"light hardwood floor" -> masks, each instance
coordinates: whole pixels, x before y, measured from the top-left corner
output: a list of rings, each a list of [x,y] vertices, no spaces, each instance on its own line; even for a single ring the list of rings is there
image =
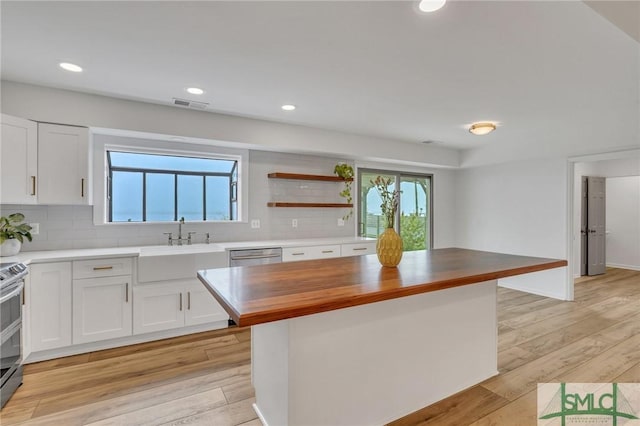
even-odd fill
[[[53,360],[26,366],[24,384],[0,413],[0,424],[55,425],[260,425],[251,407],[254,400],[250,379],[250,330],[234,328]],[[502,288],[498,289],[499,357],[500,375],[397,421],[392,425],[536,425],[536,385],[540,382],[640,382],[640,272],[610,268],[604,276],[580,278],[575,285],[575,302],[563,302]]]

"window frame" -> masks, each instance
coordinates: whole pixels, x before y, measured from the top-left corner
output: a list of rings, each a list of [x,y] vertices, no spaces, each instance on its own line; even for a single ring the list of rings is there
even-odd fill
[[[105,151],[107,156],[108,178],[107,176],[108,223],[122,223],[125,221],[113,221],[113,172],[119,172],[142,173],[142,220],[134,222],[139,223],[149,222],[146,220],[147,214],[146,196],[147,190],[147,174],[158,174],[173,175],[174,183],[173,205],[174,215],[173,221],[178,221],[178,202],[179,186],[178,184],[179,176],[193,176],[202,177],[203,183],[203,217],[202,221],[209,222],[213,220],[207,220],[206,185],[207,177],[227,177],[229,180],[229,206],[228,213],[230,218],[229,223],[238,220],[233,218],[233,202],[237,202],[237,198],[233,198],[232,187],[238,182],[233,180],[234,172],[238,166],[239,160],[224,158],[203,157],[202,155],[195,156],[160,154],[150,154],[152,155],[159,155],[167,157],[180,157],[230,161],[235,161],[229,173],[217,172],[199,172],[179,170],[161,169],[145,168],[121,166],[112,166],[111,161],[110,152],[137,154],[149,154],[145,152],[121,151],[117,150],[107,149]],[[227,222],[220,220],[216,220],[220,222]],[[162,222],[172,222],[170,221],[159,221]]]
[[[364,173],[394,176],[395,182],[400,183],[402,177],[410,177],[425,178],[429,179],[430,183],[428,198],[428,211],[429,243],[426,249],[429,250],[433,249],[434,243],[434,219],[433,214],[434,210],[433,206],[434,192],[434,175],[431,173],[423,173],[412,171],[394,170],[382,169],[374,167],[358,167],[357,170],[357,213],[356,230],[358,236],[363,236],[365,223],[362,220],[363,205],[362,194],[362,174]],[[400,235],[401,231],[400,226],[401,216],[400,211],[395,215],[394,224],[394,228]],[[402,192],[399,197],[402,198]]]
[[[107,151],[199,158],[206,158],[236,161],[235,170],[237,176],[233,190],[236,195],[236,218],[232,220],[191,220],[192,223],[247,223],[248,213],[249,149],[230,148],[223,143],[218,144],[210,140],[190,140],[186,142],[175,142],[164,139],[141,138],[109,133],[93,133],[93,142],[93,187],[94,197],[93,220],[94,225],[142,225],[176,223],[171,221],[161,221],[111,222],[109,203],[107,196],[109,190],[109,168]],[[187,174],[190,172],[179,172]]]

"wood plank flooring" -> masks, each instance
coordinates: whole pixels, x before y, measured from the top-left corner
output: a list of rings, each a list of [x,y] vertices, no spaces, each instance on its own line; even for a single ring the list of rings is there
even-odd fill
[[[250,329],[232,328],[108,350],[26,365],[23,385],[0,413],[0,425],[229,425],[260,426],[251,406],[255,399],[250,381]],[[640,272],[609,268],[604,276],[582,278],[576,281],[574,302],[564,302],[502,288],[498,289],[499,353],[499,375],[392,423],[396,426],[411,425],[496,425],[515,426],[536,424],[536,386],[538,382],[640,382]]]

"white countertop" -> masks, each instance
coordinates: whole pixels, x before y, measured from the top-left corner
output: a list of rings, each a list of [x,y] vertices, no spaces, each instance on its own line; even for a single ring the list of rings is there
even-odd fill
[[[150,256],[180,254],[223,252],[229,250],[282,247],[295,247],[338,244],[349,244],[376,241],[372,238],[356,237],[338,237],[334,238],[317,238],[299,239],[229,242],[206,244],[198,244],[178,246],[169,246],[165,245],[134,247],[95,248],[22,252],[15,256],[9,257],[0,257],[0,263],[10,262],[37,263],[61,261],[65,261],[83,258],[105,258],[127,256],[135,257],[140,256]]]

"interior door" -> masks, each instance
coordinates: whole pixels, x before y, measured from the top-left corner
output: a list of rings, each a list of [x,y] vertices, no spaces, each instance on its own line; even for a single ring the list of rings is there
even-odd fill
[[[588,262],[587,257],[587,236],[588,226],[587,222],[588,212],[588,189],[587,177],[583,176],[581,179],[581,214],[580,237],[580,249],[581,253],[580,270],[580,276],[584,276],[587,275],[587,266]]]
[[[606,269],[605,236],[605,221],[606,179],[601,177],[587,177],[587,192],[588,216],[587,221],[588,225],[587,236],[587,246],[588,254],[587,275],[595,275],[604,274]]]

